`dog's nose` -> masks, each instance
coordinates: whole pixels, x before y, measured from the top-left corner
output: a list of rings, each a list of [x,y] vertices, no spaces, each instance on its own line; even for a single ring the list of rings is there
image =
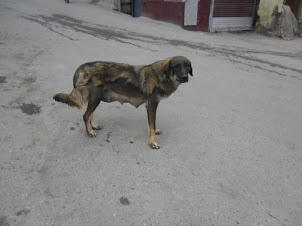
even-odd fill
[[[182,78],[183,82],[188,82],[188,76],[183,76]]]

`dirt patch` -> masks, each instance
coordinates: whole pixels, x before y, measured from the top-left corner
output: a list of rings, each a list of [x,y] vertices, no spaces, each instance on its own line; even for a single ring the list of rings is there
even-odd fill
[[[6,77],[2,76],[0,76],[0,83],[6,83]]]
[[[29,209],[25,209],[18,211],[16,214],[17,216],[24,215],[28,214],[30,211]]]
[[[24,112],[22,113],[27,113],[25,114],[31,115],[40,113],[40,107],[36,105],[31,103],[32,104],[21,104],[20,109]]]
[[[9,224],[6,217],[2,216],[0,216],[0,226],[9,226]]]
[[[28,77],[23,79],[23,84],[31,84],[35,82],[37,78],[35,77]]]
[[[107,137],[106,142],[109,143],[110,143],[109,137],[110,138],[112,132],[109,132],[107,135]]]
[[[120,203],[124,205],[129,205],[130,203],[130,201],[125,197],[121,197],[120,199]]]

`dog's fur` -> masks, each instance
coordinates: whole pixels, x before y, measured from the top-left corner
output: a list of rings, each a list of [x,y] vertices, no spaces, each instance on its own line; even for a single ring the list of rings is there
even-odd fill
[[[126,64],[107,62],[92,62],[81,65],[76,71],[74,75],[73,82],[74,88],[70,94],[59,93],[54,96],[54,100],[81,108],[84,102],[88,100],[88,107],[83,117],[88,135],[92,137],[96,136],[94,129],[100,129],[101,126],[92,122],[93,114],[94,111],[101,101],[108,102],[118,101],[122,103],[127,102],[137,107],[145,102],[148,116],[150,143],[151,148],[157,149],[161,147],[155,140],[155,134],[161,134],[160,130],[156,128],[155,124],[156,118],[156,110],[159,102],[163,97],[167,97],[173,93],[180,84],[188,81],[188,73],[193,77],[191,62],[186,58],[182,56],[176,56],[160,61],[158,61],[150,65],[133,66]]]

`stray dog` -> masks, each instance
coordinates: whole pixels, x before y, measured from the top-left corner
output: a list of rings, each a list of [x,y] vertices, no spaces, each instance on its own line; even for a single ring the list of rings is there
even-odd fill
[[[81,65],[76,71],[74,75],[73,82],[74,88],[70,94],[59,93],[54,96],[54,100],[76,107],[81,108],[84,102],[88,100],[88,106],[86,111],[83,116],[87,132],[90,137],[95,137],[97,133],[93,130],[101,129],[100,125],[93,123],[93,113],[101,101],[109,103],[114,101],[118,101],[122,103],[127,102],[137,107],[144,103],[146,104],[148,119],[150,143],[150,147],[154,149],[160,149],[159,145],[155,140],[155,135],[161,134],[160,130],[156,128],[156,112],[158,104],[161,99],[170,95],[174,92],[181,83],[188,82],[188,73],[193,77],[191,62],[186,58],[182,56],[177,56],[156,62],[149,65],[132,66],[132,65],[110,62],[92,62]]]

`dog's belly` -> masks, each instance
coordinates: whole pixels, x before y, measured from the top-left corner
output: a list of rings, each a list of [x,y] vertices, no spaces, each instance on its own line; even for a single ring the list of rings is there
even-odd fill
[[[145,101],[145,100],[138,92],[138,95],[136,96],[130,96],[112,91],[113,90],[105,90],[102,97],[102,101],[109,103],[111,102],[118,101],[123,104],[124,102],[129,103],[134,106],[137,107],[144,103]]]

